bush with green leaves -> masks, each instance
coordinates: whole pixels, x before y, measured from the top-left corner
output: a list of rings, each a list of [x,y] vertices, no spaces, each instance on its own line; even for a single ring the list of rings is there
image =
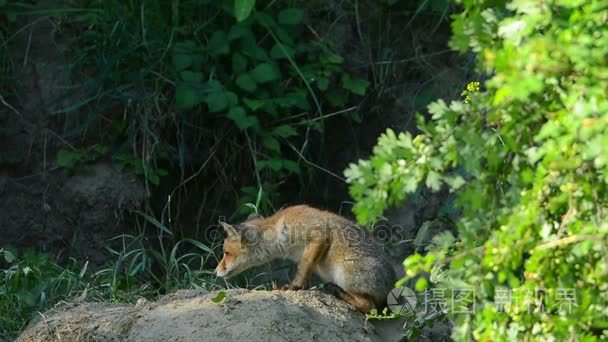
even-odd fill
[[[215,169],[232,181],[237,174],[241,186],[267,187],[289,175],[301,175],[300,159],[311,149],[306,143],[314,132],[322,132],[324,115],[341,109],[353,99],[366,93],[369,82],[345,72],[342,58],[306,27],[304,9],[275,1],[117,1],[84,1],[67,13],[65,32],[80,29],[71,70],[84,72],[86,80],[81,88],[81,99],[65,107],[54,108],[54,114],[65,116],[64,136],[68,138],[100,132],[103,143],[116,163],[139,174],[154,175],[146,179],[157,185],[168,165],[188,175],[199,167],[211,155],[223,160]],[[245,176],[240,171],[245,168],[257,170]],[[233,191],[217,191],[229,196]],[[74,98],[71,91],[67,99]]]
[[[34,251],[27,251],[20,253],[13,249],[0,248],[0,341],[10,340],[23,330],[28,322],[41,312],[45,311],[62,300],[71,301],[97,301],[134,302],[141,297],[153,299],[178,289],[203,289],[210,290],[218,287],[213,270],[209,269],[210,259],[216,259],[213,249],[197,240],[189,239],[176,239],[171,229],[147,214],[139,213],[141,217],[153,227],[157,240],[155,244],[144,232],[138,235],[123,234],[112,239],[120,248],[107,247],[113,257],[106,265],[89,267],[89,263],[72,259],[63,264],[58,264],[47,254]]]
[[[80,269],[74,261],[63,268],[50,260],[48,255],[32,252],[26,252],[20,255],[13,250],[0,248],[0,265],[7,265],[0,269],[0,340],[8,340],[24,328],[35,312],[44,310],[58,301],[69,297],[85,289],[84,275],[87,269],[86,265]]]
[[[463,1],[464,11],[454,17],[452,46],[462,51],[469,49],[477,53],[480,71],[489,77],[480,90],[474,84],[465,92],[466,100],[448,103],[440,100],[429,106],[430,121],[420,117],[418,123],[421,133],[414,137],[408,133],[397,134],[390,130],[381,136],[370,158],[352,165],[345,171],[355,203],[354,212],[361,223],[373,221],[390,205],[399,205],[421,185],[436,190],[447,188],[453,193],[459,213],[456,223],[457,238],[448,233],[440,234],[426,255],[415,254],[405,259],[406,279],[413,279],[429,271],[436,287],[450,290],[469,289],[475,292],[469,297],[471,310],[453,314],[456,321],[453,337],[459,340],[578,340],[593,341],[608,337],[608,9],[605,1],[552,0],[545,1]],[[416,287],[421,290],[427,286],[425,280],[419,280]]]

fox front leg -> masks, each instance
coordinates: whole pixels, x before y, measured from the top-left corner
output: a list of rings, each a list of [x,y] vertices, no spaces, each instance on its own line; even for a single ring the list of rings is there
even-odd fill
[[[319,261],[328,248],[328,243],[324,240],[320,241],[312,241],[306,246],[302,257],[298,264],[296,275],[290,284],[286,285],[281,289],[285,290],[300,290],[306,287],[310,279],[314,267]]]

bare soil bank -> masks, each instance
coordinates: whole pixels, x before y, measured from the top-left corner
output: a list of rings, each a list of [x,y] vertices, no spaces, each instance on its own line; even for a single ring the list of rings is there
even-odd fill
[[[257,341],[376,341],[380,338],[374,331],[373,326],[365,321],[364,315],[353,310],[345,303],[327,294],[317,291],[254,291],[235,289],[225,290],[226,298],[218,304],[212,300],[219,292],[205,293],[194,291],[180,291],[153,303],[142,300],[135,305],[98,303],[65,304],[45,314],[20,336],[19,341],[213,341],[238,341],[242,340]]]

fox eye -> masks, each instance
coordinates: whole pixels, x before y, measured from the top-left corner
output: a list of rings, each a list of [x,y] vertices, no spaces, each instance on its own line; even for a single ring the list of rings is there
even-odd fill
[[[226,256],[230,256],[230,252],[226,252],[225,250],[224,255]]]

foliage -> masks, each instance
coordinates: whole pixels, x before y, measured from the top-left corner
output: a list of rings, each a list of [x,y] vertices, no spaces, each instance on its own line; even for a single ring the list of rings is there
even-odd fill
[[[7,339],[21,330],[32,317],[32,313],[46,309],[50,305],[64,298],[74,295],[74,292],[79,291],[85,288],[83,278],[87,268],[87,263],[80,269],[73,261],[65,267],[61,267],[51,261],[48,256],[40,253],[29,252],[19,255],[14,251],[7,249],[0,249],[0,264],[7,264],[6,268],[0,269],[0,339]]]
[[[89,267],[88,261],[83,263],[72,259],[65,265],[60,265],[52,261],[47,254],[30,251],[20,254],[11,249],[0,249],[0,340],[12,338],[19,333],[34,316],[63,300],[98,300],[124,302],[133,302],[142,297],[153,299],[161,295],[178,289],[197,288],[214,289],[215,285],[215,277],[208,268],[208,260],[216,258],[213,249],[199,241],[188,239],[175,241],[171,230],[149,215],[141,213],[142,217],[156,228],[158,242],[150,241],[147,234],[118,236],[108,243],[120,242],[118,249],[108,247],[114,258],[102,267]]]
[[[478,54],[479,69],[490,76],[479,92],[474,84],[463,94],[467,99],[447,104],[441,100],[429,105],[430,121],[419,117],[418,128],[423,132],[414,138],[408,133],[395,134],[391,129],[381,136],[371,158],[352,165],[345,172],[350,184],[350,192],[357,202],[354,210],[360,223],[374,220],[390,205],[399,205],[422,184],[435,191],[445,187],[455,194],[460,214],[457,224],[458,240],[446,233],[435,239],[436,245],[426,255],[416,254],[405,259],[406,279],[414,278],[424,272],[433,272],[437,287],[449,289],[474,289],[474,310],[456,314],[456,328],[452,335],[458,340],[598,340],[608,335],[608,210],[608,99],[608,24],[608,9],[604,1],[463,1],[465,11],[454,17],[452,46],[463,51],[471,49]],[[501,302],[500,293],[514,296],[507,304]]]
[[[55,164],[69,173],[79,172],[98,160],[111,160],[115,167],[140,175],[160,192],[166,190],[167,183],[195,178],[219,183],[226,188],[205,188],[203,196],[222,196],[220,208],[230,208],[228,198],[247,210],[269,212],[269,197],[280,192],[279,186],[287,176],[305,181],[310,179],[300,161],[305,159],[310,166],[323,151],[322,133],[325,118],[337,115],[361,115],[354,108],[371,87],[386,82],[386,76],[402,74],[389,59],[396,58],[388,30],[397,31],[390,23],[391,12],[386,12],[373,23],[362,23],[385,35],[380,42],[373,31],[355,39],[373,39],[368,44],[370,60],[360,66],[356,56],[350,60],[350,70],[363,70],[359,76],[346,72],[345,61],[327,42],[343,39],[342,26],[348,30],[354,20],[359,3],[289,2],[242,0],[204,1],[117,1],[76,0],[60,4],[45,3],[35,4],[0,0],[2,76],[10,89],[17,83],[11,69],[25,61],[11,61],[7,45],[23,41],[23,49],[41,18],[52,24],[55,39],[68,60],[64,68],[75,83],[73,87],[65,87],[66,95],[42,110],[51,114],[44,122],[45,129],[56,131],[63,147],[56,153]],[[13,336],[33,316],[66,297],[123,301],[131,301],[140,296],[152,297],[179,288],[215,286],[209,267],[214,257],[209,246],[193,240],[181,239],[163,223],[173,212],[170,207],[159,220],[140,212],[146,223],[139,233],[120,235],[108,243],[113,260],[97,270],[73,260],[59,266],[51,257],[38,253],[12,254],[11,260],[0,264],[2,293],[0,301],[7,311],[0,311],[0,339]],[[417,3],[387,1],[395,13],[411,13],[435,27],[445,20],[448,9],[446,0],[424,1]],[[27,272],[37,305],[30,305],[17,287],[9,286],[15,275]],[[374,60],[382,61],[378,79],[363,80]],[[426,10],[441,18],[436,25],[425,17]],[[248,287],[258,286],[260,280],[245,278],[243,283]],[[168,204],[183,210],[172,192]],[[6,103],[17,103],[3,92]],[[17,306],[23,311],[15,315],[10,314]],[[193,171],[211,169],[207,175]],[[338,36],[332,38],[328,33],[336,31]]]
[[[123,234],[112,239],[121,244],[119,249],[108,247],[115,259],[105,268],[96,272],[96,282],[107,289],[112,299],[120,301],[130,301],[140,296],[151,298],[179,289],[190,288],[213,288],[215,277],[208,266],[210,260],[215,260],[215,254],[213,248],[199,241],[187,238],[176,240],[172,230],[152,216],[139,212],[142,218],[153,226],[155,235],[151,235],[142,230],[138,236]]]
[[[5,19],[10,22],[15,22],[18,15],[26,11],[30,11],[33,7],[32,5],[25,2],[20,1],[16,1],[0,0],[0,19]]]
[[[10,59],[8,46],[10,38],[9,35],[11,33],[8,22],[13,23],[16,18],[16,9],[23,4],[18,3],[9,3],[5,0],[0,0],[0,89],[4,95],[8,89],[11,81],[12,64]]]
[[[226,292],[222,291],[219,291],[217,294],[212,300],[215,303],[219,303],[226,299],[227,297],[227,296]]]
[[[54,108],[55,115],[66,115],[66,137],[88,134],[92,127],[110,125],[104,131],[104,141],[114,162],[138,174],[152,175],[146,179],[157,185],[164,173],[158,170],[179,168],[182,174],[188,175],[214,153],[227,158],[215,170],[232,180],[238,173],[242,187],[254,185],[268,189],[286,176],[301,176],[300,153],[308,153],[302,146],[307,140],[310,132],[323,132],[323,114],[332,109],[340,109],[354,98],[365,94],[369,83],[345,72],[343,68],[343,58],[308,33],[304,24],[304,10],[282,2],[245,0],[168,2],[164,1],[83,1],[67,22],[80,32],[72,70],[86,72],[88,81],[83,85],[83,99],[67,107]],[[242,168],[255,169],[255,173],[242,177]],[[232,191],[217,191],[225,196]]]
[[[73,149],[74,150],[64,149],[60,149],[57,154],[56,160],[57,166],[65,168],[72,169],[76,168],[83,167],[86,163],[94,161],[107,152],[107,147],[97,144],[85,148]]]

